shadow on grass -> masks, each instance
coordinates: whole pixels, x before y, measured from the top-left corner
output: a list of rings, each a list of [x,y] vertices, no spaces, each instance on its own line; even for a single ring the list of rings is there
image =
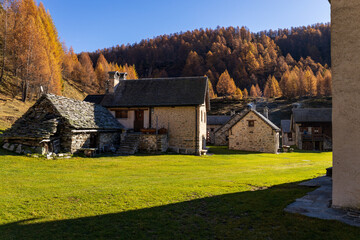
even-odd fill
[[[208,146],[209,149],[208,152],[213,154],[224,155],[239,155],[256,154],[261,154],[263,153],[257,152],[242,151],[236,150],[229,150],[227,146]]]
[[[285,213],[283,209],[297,198],[302,196],[312,189],[298,186],[296,182],[276,186],[263,190],[243,192],[223,195],[149,208],[96,216],[36,223],[32,222],[32,219],[6,224],[0,226],[0,239],[358,239],[360,232],[359,228],[348,226],[339,222],[314,219],[294,214]]]

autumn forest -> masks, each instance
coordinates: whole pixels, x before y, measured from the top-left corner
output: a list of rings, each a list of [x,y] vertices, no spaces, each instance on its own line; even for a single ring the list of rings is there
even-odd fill
[[[277,97],[294,98],[300,96],[331,96],[330,24],[318,24],[310,26],[266,31],[254,33],[245,27],[218,27],[214,29],[202,29],[159,36],[152,39],[146,39],[130,45],[119,45],[93,52],[75,53],[73,49],[60,41],[56,28],[49,13],[41,2],[38,6],[33,0],[2,0],[0,35],[0,92],[14,97],[18,96],[24,101],[38,97],[42,91],[62,95],[64,82],[71,79],[87,93],[104,93],[107,71],[126,71],[129,79],[152,77],[208,76],[211,96],[223,96],[241,99],[251,97],[263,97],[270,98]]]

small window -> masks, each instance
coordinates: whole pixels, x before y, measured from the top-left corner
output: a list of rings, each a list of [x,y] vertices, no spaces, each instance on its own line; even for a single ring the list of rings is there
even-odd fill
[[[203,122],[203,112],[202,111],[200,112],[201,116],[201,122]]]
[[[128,111],[126,110],[117,110],[116,112],[115,110],[115,114],[116,118],[128,118]]]
[[[254,127],[255,120],[248,120],[248,127]]]
[[[214,132],[214,128],[209,129],[212,131],[210,132]]]

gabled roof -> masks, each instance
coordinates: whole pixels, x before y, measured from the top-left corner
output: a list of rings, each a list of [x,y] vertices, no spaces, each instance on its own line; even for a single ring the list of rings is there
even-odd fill
[[[231,119],[231,116],[225,115],[208,115],[207,118],[207,124],[210,125],[223,125]]]
[[[280,129],[267,118],[258,112],[254,109],[249,109],[251,110],[245,110],[245,111],[241,113],[241,117],[238,120],[234,122],[230,125],[229,129],[231,128],[249,113],[252,112],[255,114],[267,124],[274,130],[276,131],[280,131]]]
[[[149,79],[127,80],[121,80],[118,85],[117,85],[113,94],[106,94],[101,101],[101,105],[105,107],[145,107],[168,106],[194,106],[206,103],[209,107],[209,102],[206,102],[208,98],[208,82],[207,77],[181,77],[179,78],[167,78]],[[88,96],[85,101],[96,102],[102,97],[98,96],[94,97]]]
[[[291,120],[281,120],[281,128],[284,133],[288,133],[291,132]]]
[[[280,131],[280,129],[267,118],[265,117],[254,109],[247,109],[235,115],[228,121],[228,122],[221,127],[215,131],[215,133],[219,131],[226,131],[230,129],[235,125],[243,118],[249,113],[252,112],[258,116],[260,118],[274,130],[276,131]]]
[[[109,111],[105,108],[101,106],[96,104],[64,97],[50,94],[43,95],[43,97],[51,102],[56,109],[59,113],[61,117],[65,118],[71,126],[77,129],[122,129],[124,128]]]
[[[47,138],[56,133],[58,124],[65,120],[72,128],[77,129],[115,130],[120,130],[124,128],[107,109],[99,105],[50,94],[45,94],[37,100],[37,101],[21,118],[16,121],[10,129],[6,130],[3,136],[6,138],[32,138],[36,139],[41,138]],[[41,114],[36,115],[36,108],[42,107],[45,100],[47,105],[52,110],[40,109]]]
[[[295,108],[297,109],[293,109],[293,116],[294,122],[298,123],[303,122],[332,122],[332,109],[330,108]]]

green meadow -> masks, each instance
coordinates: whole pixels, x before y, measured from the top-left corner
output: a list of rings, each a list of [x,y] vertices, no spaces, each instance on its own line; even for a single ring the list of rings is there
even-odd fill
[[[326,174],[324,170],[332,165],[332,153],[299,152],[282,154],[262,154],[231,151],[221,147],[214,147],[210,149],[213,155],[200,157],[179,155],[166,155],[104,156],[93,158],[80,158],[51,160],[14,155],[0,150],[0,239],[325,239],[359,239],[360,229],[337,222],[314,219],[294,214],[285,213],[282,209],[314,188],[297,186],[299,182]]]

